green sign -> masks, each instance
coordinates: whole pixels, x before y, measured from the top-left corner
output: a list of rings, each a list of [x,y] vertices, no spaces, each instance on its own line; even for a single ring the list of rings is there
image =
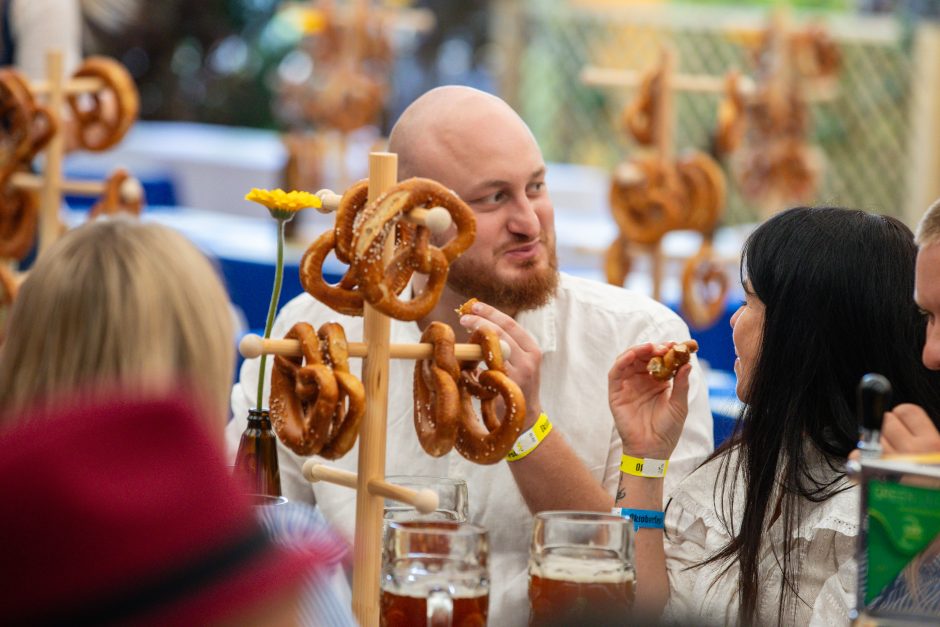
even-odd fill
[[[868,572],[865,599],[866,606],[885,589],[918,554],[924,550],[940,532],[940,490],[918,487],[891,482],[873,480],[868,482],[868,521],[867,554]]]

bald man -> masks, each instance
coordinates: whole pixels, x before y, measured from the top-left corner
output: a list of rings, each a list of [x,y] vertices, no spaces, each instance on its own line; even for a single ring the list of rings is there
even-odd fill
[[[390,150],[399,154],[399,179],[418,176],[436,179],[466,201],[476,214],[476,242],[453,263],[440,301],[428,317],[415,323],[391,321],[391,342],[418,342],[423,329],[436,320],[452,325],[460,342],[470,330],[484,324],[496,327],[511,349],[507,370],[526,395],[526,430],[544,413],[554,428],[531,453],[520,459],[481,467],[453,452],[436,459],[424,453],[414,432],[412,387],[413,363],[394,359],[390,366],[386,473],[464,478],[468,482],[470,519],[490,531],[490,625],[511,626],[528,623],[527,560],[534,512],[557,509],[611,511],[620,472],[621,444],[608,406],[605,374],[619,352],[638,343],[688,340],[688,328],[672,311],[649,298],[615,287],[558,273],[552,204],[545,184],[546,166],[534,137],[519,116],[502,99],[465,87],[441,87],[424,94],[404,112],[390,135]],[[352,538],[355,518],[355,496],[351,490],[321,482],[312,487],[299,474],[304,460],[282,447],[280,455],[282,484],[289,499],[316,500],[328,519]],[[666,492],[712,450],[712,421],[704,382],[697,363],[693,364],[689,419],[666,476]],[[283,307],[271,336],[280,338],[295,322],[306,321],[316,326],[328,320],[340,320],[350,339],[362,338],[362,318],[343,317],[304,293]],[[229,429],[231,447],[236,445],[257,386],[258,360],[247,360],[232,395],[234,421]],[[471,296],[481,301],[468,316],[459,317],[454,310]],[[331,464],[355,472],[356,451]],[[420,292],[427,278],[416,275],[407,291]]]

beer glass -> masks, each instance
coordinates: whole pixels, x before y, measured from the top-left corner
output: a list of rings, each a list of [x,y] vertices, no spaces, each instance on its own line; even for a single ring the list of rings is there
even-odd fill
[[[386,521],[393,520],[398,521],[427,520],[467,522],[469,517],[468,510],[468,494],[467,485],[464,480],[445,477],[395,475],[386,477],[387,482],[416,490],[429,489],[437,493],[440,501],[437,510],[428,514],[419,514],[413,506],[390,499],[385,499],[384,510],[384,517]]]
[[[589,624],[592,619],[628,617],[634,600],[633,535],[632,522],[615,515],[591,512],[565,511],[551,511],[536,513],[530,550],[529,571],[530,627],[547,624]]]
[[[487,621],[489,590],[488,557],[488,535],[482,527],[449,521],[389,521],[384,540],[380,606],[382,627],[444,627],[485,626]]]

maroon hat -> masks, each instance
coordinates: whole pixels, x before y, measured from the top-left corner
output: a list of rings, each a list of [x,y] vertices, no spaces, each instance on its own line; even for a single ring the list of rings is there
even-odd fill
[[[337,548],[328,542],[293,551],[271,544],[260,527],[250,504],[230,477],[217,442],[209,437],[190,404],[179,400],[144,400],[112,399],[106,402],[79,401],[66,408],[34,411],[20,418],[26,421],[0,432],[0,538],[0,615],[4,624],[94,624],[111,623],[199,625],[242,613],[256,603],[288,591],[323,564],[336,560]]]

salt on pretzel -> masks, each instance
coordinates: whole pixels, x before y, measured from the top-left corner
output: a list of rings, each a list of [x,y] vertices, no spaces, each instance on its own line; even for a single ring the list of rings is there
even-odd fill
[[[503,459],[509,452],[522,430],[526,412],[525,398],[519,386],[506,375],[497,332],[487,327],[480,327],[471,335],[470,342],[479,344],[483,350],[483,356],[488,368],[475,377],[466,367],[462,371],[459,385],[462,409],[457,427],[456,448],[459,453],[470,461],[480,464],[494,464]],[[473,406],[473,397],[479,397],[483,422],[477,415]],[[504,408],[503,416],[498,418],[496,404],[501,398]]]
[[[473,313],[473,305],[480,301],[474,297],[463,303],[460,307],[455,310],[459,316],[469,315]]]
[[[682,286],[681,309],[685,318],[696,328],[707,328],[714,324],[719,318],[724,310],[725,301],[730,287],[730,281],[727,275],[716,261],[710,241],[705,240],[698,252],[687,260],[682,273]]]
[[[294,325],[285,336],[286,339],[300,340],[302,356],[294,357],[275,355],[271,376],[270,413],[274,430],[283,443],[298,455],[313,455],[319,453],[329,439],[333,418],[339,398],[339,387],[332,371],[322,358],[320,339],[310,324],[301,322]]]
[[[655,356],[647,363],[647,370],[652,377],[659,381],[666,381],[673,378],[681,366],[689,362],[692,354],[698,350],[698,343],[693,339],[673,345],[663,356]]]
[[[360,424],[365,411],[365,393],[363,385],[348,369],[348,345],[343,327],[339,323],[329,322],[321,325],[317,334],[320,339],[322,350],[325,354],[338,386],[339,396],[335,407],[329,439],[318,454],[327,459],[338,459],[347,453],[355,443],[358,436]]]
[[[417,437],[423,449],[431,456],[439,457],[447,453],[455,446],[458,419],[461,407],[458,385],[460,369],[454,353],[455,337],[451,326],[434,320],[421,335],[421,342],[433,344],[433,357],[429,360],[416,360],[414,372],[414,421]]]
[[[435,181],[419,178],[412,178],[393,186],[367,207],[356,219],[352,266],[356,279],[365,299],[375,308],[387,315],[400,320],[417,320],[426,316],[437,302],[445,283],[450,263],[471,245],[475,236],[475,221],[471,209],[452,192]],[[425,227],[418,227],[416,236],[409,246],[398,249],[389,269],[383,268],[382,261],[385,242],[393,227],[407,211],[421,206],[428,207],[441,207],[449,212],[457,233],[441,248],[429,244],[429,233]],[[388,281],[401,272],[417,271],[428,275],[428,281],[424,291],[409,302],[398,299],[395,285]]]
[[[98,92],[74,94],[68,94],[68,102],[77,125],[76,133],[78,144],[85,149],[93,151],[101,151],[112,147],[121,141],[136,119],[139,112],[139,95],[133,79],[125,67],[113,59],[102,56],[87,57],[73,75],[77,78],[97,78],[103,82],[104,88]]]

